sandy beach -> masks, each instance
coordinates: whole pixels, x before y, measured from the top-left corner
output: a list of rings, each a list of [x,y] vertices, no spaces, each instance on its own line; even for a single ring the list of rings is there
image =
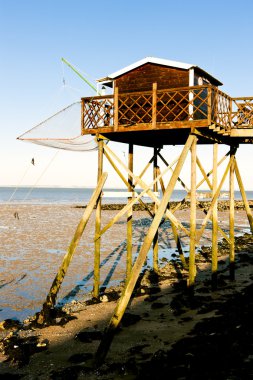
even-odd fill
[[[197,281],[194,300],[188,300],[185,289],[186,274],[181,268],[171,236],[171,230],[168,222],[164,223],[159,236],[159,257],[162,270],[156,284],[150,283],[144,278],[126,313],[103,366],[98,371],[91,367],[91,361],[100,341],[102,333],[112,314],[116,304],[115,289],[125,277],[125,251],[126,219],[122,219],[104,235],[101,253],[101,284],[108,296],[101,303],[90,305],[86,301],[92,288],[94,214],[89,222],[62,286],[58,299],[66,304],[67,318],[57,317],[54,325],[39,329],[26,326],[14,326],[9,329],[2,327],[1,375],[12,374],[13,378],[38,379],[115,379],[123,377],[127,379],[147,378],[160,379],[168,377],[174,379],[213,378],[230,379],[249,378],[251,357],[251,350],[241,349],[242,334],[251,334],[247,324],[252,311],[252,298],[250,290],[253,285],[253,241],[250,235],[239,237],[249,230],[244,210],[236,210],[237,249],[236,281],[229,281],[228,262],[228,245],[221,241],[219,248],[219,284],[217,292],[211,290],[210,250],[211,226],[207,229],[201,243],[203,249],[197,260]],[[0,284],[2,319],[15,318],[22,320],[40,309],[84,209],[70,206],[22,205],[5,205],[0,208],[1,218],[1,280]],[[133,246],[136,255],[150,223],[145,211],[135,211]],[[228,374],[229,351],[240,345],[235,369]],[[221,371],[207,370],[203,364],[215,358]],[[224,229],[228,229],[228,211],[220,211],[219,218]],[[189,216],[189,208],[176,213],[186,227]],[[117,211],[103,211],[103,224],[107,223]],[[222,343],[224,362],[220,362],[216,347]],[[239,377],[237,370],[242,363],[246,377]],[[186,256],[188,251],[187,237],[182,236]],[[203,214],[199,209],[196,222],[200,223]],[[207,359],[203,355],[203,348],[208,346]],[[152,267],[151,258],[145,268]],[[24,346],[33,348],[24,353]],[[114,294],[109,290],[114,286]],[[13,217],[16,211],[19,217]]]

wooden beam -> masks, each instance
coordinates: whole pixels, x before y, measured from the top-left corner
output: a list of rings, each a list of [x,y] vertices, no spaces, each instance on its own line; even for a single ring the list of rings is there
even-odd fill
[[[152,96],[152,128],[155,129],[156,127],[157,108],[157,83],[153,83]]]
[[[235,279],[235,239],[234,224],[235,226],[234,217],[234,175],[235,167],[234,162],[235,154],[231,152],[230,158],[232,161],[230,168],[229,185],[229,226],[230,244],[229,263],[230,279],[233,280]]]
[[[231,137],[253,137],[253,128],[249,129],[231,129],[230,134]]]
[[[94,299],[99,297],[100,275],[100,256],[101,240],[100,238],[95,241],[94,262],[94,276],[93,291],[93,295]],[[97,179],[99,183],[99,181],[101,177],[103,169],[103,155],[104,141],[102,140],[98,140],[98,170]],[[95,225],[95,235],[96,237],[101,228],[101,214],[102,202],[101,197],[100,197],[97,202],[96,208]]]
[[[189,269],[188,288],[192,291],[194,286],[196,274],[195,256],[196,234],[196,151],[197,139],[194,135],[194,140],[191,147],[191,184],[190,207],[190,240],[189,263]]]
[[[174,223],[172,221],[171,223],[172,231],[176,245],[179,255],[181,261],[184,269],[188,269],[188,266],[185,259],[184,254],[184,253],[180,239],[177,229]],[[163,195],[165,192],[165,187],[164,182],[162,176],[161,176],[160,180],[159,178],[161,188]],[[158,169],[158,176],[160,176],[161,172],[159,166]],[[167,208],[170,208],[169,203],[168,204]]]
[[[232,159],[230,157],[230,160],[226,168],[220,183],[215,193],[211,202],[211,204],[207,213],[206,216],[202,222],[201,228],[197,231],[197,237],[196,239],[197,243],[199,242],[201,238],[205,228],[208,220],[212,214],[213,208],[219,196],[221,189],[229,171],[230,167],[232,163]]]
[[[132,207],[130,207],[127,214],[127,250],[126,271],[126,282],[127,280],[128,282],[132,267],[132,227],[133,211]],[[133,144],[129,144],[128,153],[128,167],[130,171],[133,171]],[[133,184],[131,176],[129,174],[128,179],[128,190],[129,192],[133,188]],[[132,199],[130,196],[128,199],[129,204]]]
[[[170,171],[173,173],[172,165],[169,165],[169,164],[165,159],[159,151],[158,155],[162,161],[163,161],[166,166],[171,166]],[[188,192],[190,192],[190,190],[185,184],[179,176],[177,181],[184,187],[184,189]]]
[[[211,190],[212,190],[212,185],[200,161],[198,158],[198,156],[196,160],[196,161],[199,168],[203,176],[204,179],[205,177],[205,181],[208,185]],[[216,144],[215,144],[213,145],[218,145]],[[216,164],[217,166],[217,163]]]
[[[118,130],[118,115],[119,117],[118,112],[118,87],[115,87],[114,92],[114,124],[113,128],[114,132],[117,132]],[[102,129],[105,130],[110,128],[101,128],[100,130],[101,134],[102,132],[103,134]]]
[[[97,365],[101,364],[106,356],[113,339],[114,333],[120,322],[123,316],[135,286],[153,240],[158,227],[166,210],[169,201],[177,180],[186,158],[188,152],[193,142],[193,136],[190,135],[183,149],[174,172],[170,179],[164,195],[159,205],[155,216],[152,222],[139,253],[131,273],[130,278],[117,304],[116,308],[99,346],[97,351],[95,360]]]
[[[119,176],[127,187],[128,187],[129,183],[117,167],[111,158],[109,154],[105,151],[104,150],[104,154],[111,165],[115,171]],[[143,205],[145,209],[152,218],[153,218],[154,215],[153,214],[150,210],[148,206],[139,198],[139,202]],[[134,185],[132,188],[132,191],[134,191]]]
[[[149,185],[148,187],[145,182],[131,172],[127,167],[107,145],[105,145],[104,148],[110,154],[117,160],[120,164],[132,177],[136,182],[137,183],[144,188],[145,186],[147,190],[145,192],[149,195],[151,199],[159,205],[160,203],[159,199],[155,196],[155,194],[149,189]],[[182,229],[187,235],[189,235],[189,231],[182,225],[172,213],[170,210],[166,210],[166,216],[169,220],[174,222],[178,228]],[[189,137],[185,145],[188,146],[189,142]]]
[[[175,213],[187,199],[189,197],[190,193],[189,191],[188,193],[172,210],[171,209],[172,213]],[[230,153],[230,151],[226,153],[218,163],[217,166],[218,167],[224,162],[229,155]],[[205,182],[205,178],[204,178],[197,184],[196,189],[197,189]],[[206,175],[208,178],[213,172],[213,170],[210,170]]]
[[[95,238],[96,239],[100,237],[103,234],[125,214],[132,206],[134,204],[138,201],[139,201],[142,196],[146,193],[148,193],[148,191],[153,185],[156,182],[168,171],[170,167],[168,167],[159,175],[157,177],[150,185],[145,185],[145,186],[141,193],[130,201],[108,222],[108,224],[103,227],[103,228]],[[153,195],[154,199],[160,203],[154,193],[150,193]],[[174,217],[177,226],[181,226],[178,224],[177,219]]]
[[[252,235],[253,233],[253,218],[252,214],[247,198],[243,183],[238,166],[236,159],[235,157],[235,172],[237,180],[241,194],[244,204],[246,213],[248,218],[249,223],[251,230]]]
[[[158,251],[159,247],[158,246],[158,229],[154,237],[153,244],[153,269],[155,273],[158,273]],[[154,148],[154,152],[153,171],[153,177],[154,181],[153,188],[154,193],[158,192],[158,181],[156,180],[158,176],[157,156],[157,150],[158,149]],[[154,214],[155,214],[158,208],[157,204],[155,202],[154,204]]]
[[[218,259],[218,216],[217,199],[214,203],[212,217],[212,289],[215,290],[217,289],[217,281]],[[214,144],[213,147],[213,174],[212,193],[213,198],[217,189],[217,166],[218,148],[218,144]]]
[[[73,256],[81,238],[85,228],[88,222],[95,205],[101,194],[101,192],[107,177],[107,173],[103,173],[98,182],[97,187],[94,191],[90,200],[76,229],[75,233],[66,253],[60,266],[57,274],[53,282],[44,304],[41,312],[37,320],[38,323],[43,324],[49,315],[50,311],[55,305],[56,298],[63,280]]]

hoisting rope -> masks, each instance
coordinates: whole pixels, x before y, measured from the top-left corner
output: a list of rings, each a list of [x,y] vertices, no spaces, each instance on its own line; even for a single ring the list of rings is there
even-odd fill
[[[43,176],[49,168],[59,153],[59,151],[57,151],[50,160],[46,167],[45,168],[39,176],[32,187],[31,187],[29,191],[23,199],[22,202],[26,201],[31,194],[34,189]],[[5,201],[5,208],[9,202],[10,203],[16,193],[20,187],[20,186],[32,165],[33,166],[35,165],[35,161],[33,157],[29,165],[25,171],[18,184],[11,195],[7,201]],[[14,215],[15,218],[19,220],[19,214],[16,210],[13,215]]]
[[[20,186],[28,172],[31,167],[31,163],[29,163],[29,165],[25,171],[23,175],[18,183],[18,184],[14,190],[10,197],[6,202],[7,203],[9,203],[13,198]]]
[[[39,176],[34,184],[30,189],[26,196],[24,197],[23,201],[26,201],[31,194],[34,189],[41,179],[46,172],[49,168],[55,159],[56,157],[59,153],[59,151],[57,151],[51,159],[45,168]]]

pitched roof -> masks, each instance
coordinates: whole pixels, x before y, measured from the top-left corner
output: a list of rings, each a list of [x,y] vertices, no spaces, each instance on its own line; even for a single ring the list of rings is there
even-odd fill
[[[214,77],[196,65],[192,64],[184,63],[181,62],[164,59],[153,57],[146,57],[142,59],[113,73],[110,74],[106,77],[101,78],[96,81],[99,82],[108,82],[115,79],[120,76],[130,71],[147,63],[151,63],[160,65],[188,70],[192,68],[196,68],[204,74],[215,81],[217,85],[222,85],[222,83]]]

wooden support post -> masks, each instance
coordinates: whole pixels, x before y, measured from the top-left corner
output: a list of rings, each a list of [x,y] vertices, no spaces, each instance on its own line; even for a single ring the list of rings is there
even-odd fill
[[[153,240],[156,232],[166,210],[170,198],[175,186],[178,177],[185,161],[188,152],[192,144],[194,137],[190,135],[183,149],[174,172],[170,179],[164,195],[159,205],[158,209],[145,238],[133,268],[128,282],[117,304],[116,308],[99,346],[95,358],[97,366],[101,365],[106,356],[113,339],[114,333],[120,322],[123,316],[135,286]]]
[[[171,223],[172,231],[178,252],[184,269],[188,269],[188,265],[187,264],[184,256],[184,252],[182,247],[179,235],[176,227],[174,223],[172,221]],[[165,189],[164,182],[162,176],[161,176],[160,181],[159,179],[161,188],[163,194],[165,193]],[[160,176],[161,174],[160,168],[158,166],[158,176]],[[168,206],[166,207],[169,207],[169,203]]]
[[[152,128],[155,129],[156,127],[157,110],[157,83],[153,83],[152,96]]]
[[[210,219],[211,213],[212,215],[214,205],[218,198],[222,187],[226,178],[233,160],[230,157],[230,160],[226,168],[220,183],[215,193],[211,202],[211,204],[207,213],[206,212],[206,216],[202,222],[201,227],[197,232],[196,242],[199,243],[200,240],[206,226],[208,219]]]
[[[236,159],[235,160],[235,172],[237,180],[241,194],[244,204],[248,219],[251,230],[252,235],[253,233],[253,218],[252,214],[247,198],[243,183],[238,166]]]
[[[97,238],[103,234],[114,224],[131,208],[133,204],[134,204],[138,201],[140,201],[140,198],[145,195],[144,194],[148,192],[151,187],[154,183],[154,181],[149,185],[145,185],[144,182],[140,182],[143,186],[143,191],[136,196],[115,215],[111,221],[104,226],[100,233],[96,238]],[[172,215],[172,219],[171,222],[174,222],[175,226],[180,228],[183,229],[185,233],[189,235],[189,232],[182,226],[180,222],[178,222],[176,218]],[[153,192],[150,192],[150,196],[159,206],[160,202]],[[169,166],[157,177],[155,181],[157,181],[169,170],[170,166]],[[152,218],[154,217],[153,213],[152,215],[151,214]],[[134,178],[138,178],[137,177],[133,175]],[[131,172],[129,171],[129,173],[133,173]]]
[[[117,131],[118,129],[118,87],[115,87],[114,92],[114,131]]]
[[[196,161],[199,168],[202,174],[204,179],[205,179],[205,181],[211,190],[212,190],[212,185],[202,165],[199,159],[198,158],[197,156],[197,161]],[[213,144],[216,145],[218,144]],[[216,164],[217,166],[217,163]]]
[[[234,159],[235,155],[233,151],[230,156],[232,161],[230,168],[229,185],[229,202],[230,206],[229,213],[229,220],[230,242],[230,248],[229,261],[230,275],[230,279],[233,280],[235,279],[235,243],[234,222],[234,214],[235,216],[234,209],[234,174],[235,168]]]
[[[128,187],[129,183],[117,167],[109,155],[105,150],[104,153],[104,154],[113,168],[116,172],[127,187]],[[153,218],[154,215],[151,212],[147,204],[140,199],[139,200],[139,201],[143,206],[151,217]],[[134,186],[133,184],[131,191],[134,191]]]
[[[158,273],[158,230],[157,231],[154,238],[153,245],[153,269],[155,273]],[[157,150],[158,149],[154,148],[154,152],[153,171],[153,177],[154,181],[156,180],[158,175],[157,170],[158,172],[157,159]],[[153,190],[155,193],[158,192],[158,185],[157,181],[155,181],[153,186]],[[155,202],[154,204],[154,214],[155,214],[158,208],[157,204]]]
[[[215,290],[217,289],[217,281],[218,259],[218,216],[217,199],[214,204],[212,216],[212,289]],[[212,195],[214,196],[217,189],[217,165],[218,149],[218,145],[217,143],[213,145],[213,174],[212,191]]]
[[[81,134],[85,133],[84,132],[84,108],[85,110],[84,105],[84,101],[82,98],[81,103]]]
[[[212,121],[212,87],[210,86],[208,86],[208,113],[208,124],[211,125]]]
[[[191,191],[190,202],[191,200],[190,207],[190,241],[189,264],[189,272],[188,287],[191,293],[193,291],[195,280],[196,273],[195,258],[196,233],[196,151],[197,139],[195,136],[191,148]]]
[[[48,317],[50,317],[50,310],[54,307],[57,295],[70,263],[73,256],[86,226],[92,212],[97,201],[100,197],[102,189],[107,177],[107,173],[104,173],[101,177],[95,190],[90,200],[78,225],[73,238],[64,257],[63,261],[53,282],[44,304],[42,310],[37,319],[37,323],[43,324]]]
[[[104,150],[116,159],[120,164],[132,177],[139,185],[146,189],[147,194],[149,195],[151,199],[159,205],[160,203],[159,199],[156,196],[149,188],[151,186],[147,186],[143,180],[142,180],[131,172],[130,172],[128,168],[115,154],[108,146],[109,145],[104,145]],[[166,210],[166,216],[169,220],[174,222],[177,227],[178,228],[182,229],[187,235],[189,235],[189,231],[180,223],[172,213],[170,210]],[[191,146],[191,140],[189,137],[185,145],[187,148],[190,143]],[[172,166],[175,164],[173,163],[170,165]],[[178,159],[175,161],[178,162]],[[169,169],[170,167],[166,168]]]
[[[126,276],[126,281],[128,281],[131,272],[132,266],[132,225],[133,211],[132,207],[128,210],[127,217],[127,255]],[[128,161],[128,167],[130,171],[133,171],[133,144],[129,144]],[[133,183],[132,178],[129,174],[128,177],[128,192],[132,191],[133,187]],[[128,198],[128,202],[132,202],[132,197]]]
[[[99,297],[100,275],[100,254],[101,238],[99,237],[95,242],[94,263],[94,278],[93,291],[93,295],[94,299]],[[102,174],[103,168],[103,151],[104,143],[102,139],[98,141],[98,172],[97,176],[98,182],[100,179]],[[96,236],[100,233],[101,225],[101,211],[102,201],[101,197],[100,197],[97,202],[96,207],[95,228],[95,236]]]

